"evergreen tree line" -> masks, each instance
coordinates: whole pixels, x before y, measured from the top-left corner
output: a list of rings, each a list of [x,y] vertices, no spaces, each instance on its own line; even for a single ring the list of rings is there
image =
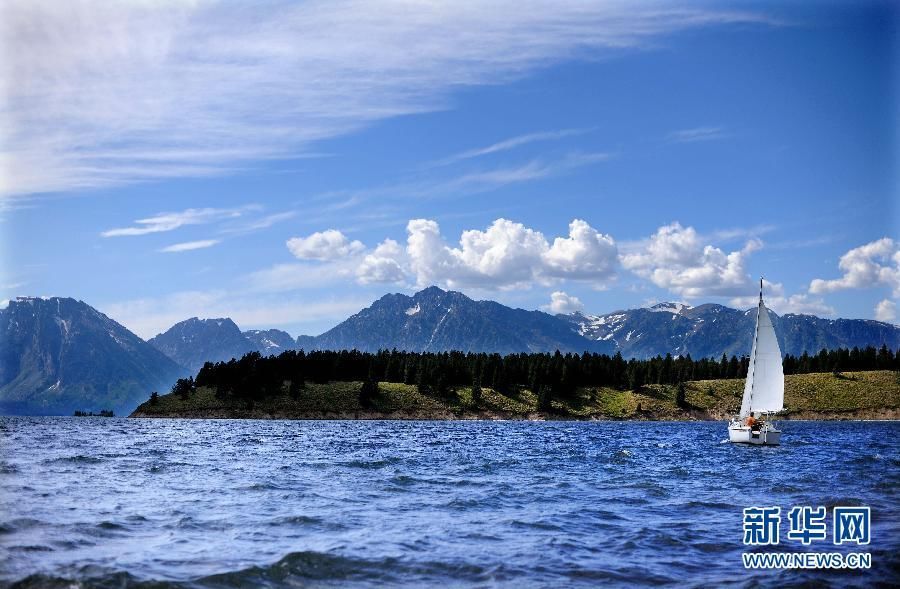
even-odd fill
[[[422,393],[439,398],[453,395],[457,387],[471,386],[476,403],[484,386],[505,394],[510,394],[523,387],[535,392],[541,406],[549,407],[551,397],[573,394],[578,387],[607,387],[636,390],[648,384],[674,385],[692,380],[745,378],[750,358],[723,355],[720,359],[663,356],[642,360],[625,360],[618,352],[613,356],[592,353],[572,354],[523,353],[506,355],[462,352],[422,353],[392,350],[369,353],[354,351],[291,351],[265,358],[258,352],[248,353],[238,360],[204,364],[196,378],[180,379],[171,391],[185,397],[198,387],[212,387],[220,397],[232,395],[250,400],[286,393],[299,397],[307,382],[362,381],[360,400],[364,407],[378,394],[377,382],[400,382],[417,386]],[[883,346],[879,349],[871,347],[823,351],[816,355],[786,356],[783,361],[785,374],[879,370],[900,370],[900,349],[895,352]]]

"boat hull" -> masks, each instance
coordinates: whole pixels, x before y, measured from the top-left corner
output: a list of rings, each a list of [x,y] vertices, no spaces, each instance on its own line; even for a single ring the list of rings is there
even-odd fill
[[[765,426],[756,431],[745,425],[730,425],[728,430],[729,432],[729,441],[733,443],[740,443],[754,445],[776,446],[780,444],[781,431],[769,426]]]

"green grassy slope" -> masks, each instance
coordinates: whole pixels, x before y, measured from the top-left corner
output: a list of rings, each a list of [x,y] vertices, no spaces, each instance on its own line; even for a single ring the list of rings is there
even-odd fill
[[[420,394],[415,386],[396,383],[380,383],[378,396],[370,408],[362,408],[359,403],[360,382],[333,382],[326,384],[308,384],[297,399],[283,395],[250,404],[238,399],[217,400],[212,390],[204,388],[185,398],[174,395],[162,395],[155,405],[145,401],[135,412],[134,416],[149,417],[315,418],[324,417],[370,418],[391,417],[435,418],[522,417],[539,418],[536,395],[526,389],[508,397],[485,387],[480,403],[474,404],[469,387],[461,387],[450,397],[438,399]],[[743,388],[743,379],[692,381],[686,387],[687,410],[678,408],[675,402],[675,386],[649,385],[638,391],[621,391],[605,388],[581,388],[571,398],[553,400],[553,412],[545,417],[580,419],[674,419],[701,418],[722,419],[738,409]],[[895,372],[871,372],[846,373],[838,378],[829,373],[786,376],[785,411],[782,416],[803,418],[880,417],[897,418],[900,414],[900,379]]]

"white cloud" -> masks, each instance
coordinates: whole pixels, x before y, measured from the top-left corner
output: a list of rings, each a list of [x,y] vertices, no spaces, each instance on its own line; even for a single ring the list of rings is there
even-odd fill
[[[330,229],[322,232],[316,232],[306,237],[295,237],[288,240],[286,244],[290,252],[299,259],[324,261],[335,260],[361,254],[365,249],[364,244],[357,240],[350,241],[341,231]]]
[[[4,97],[4,123],[0,131],[0,194],[12,195],[73,190],[159,178],[222,174],[254,160],[301,155],[316,141],[342,134],[384,118],[445,108],[451,93],[465,86],[503,83],[565,59],[593,58],[605,51],[650,46],[658,37],[681,30],[739,22],[770,22],[756,14],[710,7],[555,0],[474,2],[315,1],[303,3],[270,2],[252,6],[231,2],[132,2],[12,0],[0,4],[0,36],[4,58],[0,60],[0,92]]]
[[[161,249],[158,251],[165,253],[175,253],[207,248],[209,248],[221,242],[217,239],[209,239],[207,240],[201,240],[174,244]]]
[[[563,129],[563,130],[526,134],[510,138],[485,147],[468,150],[436,161],[433,165],[447,165],[461,161],[507,151],[530,143],[559,140],[564,138],[586,133],[589,129]]]
[[[551,293],[551,299],[550,304],[543,307],[546,310],[554,314],[569,314],[583,311],[584,306],[580,299],[574,296],[568,294],[562,291],[555,291]]]
[[[569,224],[569,237],[556,237],[551,248],[542,255],[547,265],[546,272],[551,275],[569,278],[593,279],[609,277],[615,272],[617,262],[618,250],[615,242],[611,236],[599,233],[583,220],[575,219]]]
[[[380,283],[389,283],[400,284],[406,280],[406,273],[404,269],[404,251],[398,243],[391,239],[387,239],[376,247],[372,253],[366,255],[356,272],[358,280],[361,284]]]
[[[780,315],[791,313],[796,314],[804,314],[820,316],[834,316],[836,312],[834,308],[827,304],[821,298],[812,298],[805,294],[795,294],[788,296],[781,294],[765,295],[765,305]],[[734,308],[742,309],[755,308],[758,302],[758,296],[733,297],[729,302]]]
[[[408,237],[405,253],[393,242],[386,242],[364,261],[358,272],[361,281],[366,283],[382,281],[399,282],[403,271],[419,286],[438,284],[451,288],[470,287],[492,289],[553,283],[563,278],[590,282],[600,287],[614,278],[618,251],[613,239],[596,231],[584,221],[576,219],[569,225],[569,236],[556,238],[551,246],[541,232],[503,218],[495,220],[486,230],[471,229],[462,232],[457,248],[448,245],[441,234],[438,222],[426,219],[412,219],[407,226]],[[386,278],[380,281],[378,271],[383,272]]]
[[[104,237],[134,236],[171,231],[187,225],[198,225],[212,223],[226,219],[239,217],[248,211],[257,208],[251,205],[246,207],[227,209],[206,208],[196,209],[189,209],[179,212],[160,213],[152,217],[135,220],[135,226],[130,227],[111,229],[100,233]]]
[[[773,283],[768,280],[764,280],[764,301],[767,307],[779,314],[807,314],[821,316],[834,316],[836,312],[834,308],[825,303],[821,298],[813,298],[806,294],[800,294],[786,295],[783,283]],[[758,295],[747,295],[732,298],[729,303],[733,306],[740,309],[755,308],[758,303]]]
[[[595,152],[591,153],[573,153],[556,160],[535,159],[520,165],[467,173],[447,181],[442,181],[420,187],[414,192],[425,196],[447,194],[456,195],[461,191],[469,193],[483,192],[505,186],[556,176],[580,168],[609,160],[612,156],[608,153]]]
[[[622,258],[622,265],[636,274],[651,281],[655,285],[687,298],[695,298],[705,296],[741,296],[754,288],[746,268],[746,261],[750,254],[763,246],[758,239],[749,239],[741,250],[726,253],[713,245],[705,245],[693,227],[683,227],[677,222],[659,228],[655,234],[636,251],[624,254]]]
[[[244,234],[253,232],[268,228],[274,225],[293,218],[297,215],[297,211],[284,211],[286,212],[276,213],[223,228],[221,232],[231,234]]]
[[[809,292],[816,294],[821,294],[848,289],[861,289],[882,286],[890,287],[894,298],[900,297],[900,244],[886,237],[850,250],[840,258],[839,268],[844,272],[841,278],[829,280],[815,279],[811,282]]]
[[[707,126],[680,130],[670,133],[667,137],[668,141],[679,143],[687,143],[714,140],[723,138],[727,135],[721,127],[713,127]]]
[[[896,303],[888,299],[882,299],[875,307],[875,319],[884,322],[893,323],[897,317],[896,312]]]

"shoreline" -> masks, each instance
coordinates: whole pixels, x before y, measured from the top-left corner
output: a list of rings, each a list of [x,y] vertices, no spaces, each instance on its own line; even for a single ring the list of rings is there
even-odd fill
[[[132,419],[211,419],[232,420],[236,419],[259,420],[320,421],[354,420],[359,421],[549,421],[662,422],[685,421],[708,422],[727,421],[732,415],[720,415],[706,411],[691,411],[684,415],[649,415],[625,418],[605,416],[587,416],[534,413],[519,414],[494,411],[483,411],[455,413],[451,411],[430,412],[426,411],[400,411],[388,412],[366,411],[345,411],[341,412],[319,411],[292,414],[263,411],[225,411],[221,410],[201,411],[194,410],[152,414],[137,410],[126,417]],[[838,412],[832,411],[801,411],[777,417],[771,421],[900,421],[900,408],[882,408]]]

